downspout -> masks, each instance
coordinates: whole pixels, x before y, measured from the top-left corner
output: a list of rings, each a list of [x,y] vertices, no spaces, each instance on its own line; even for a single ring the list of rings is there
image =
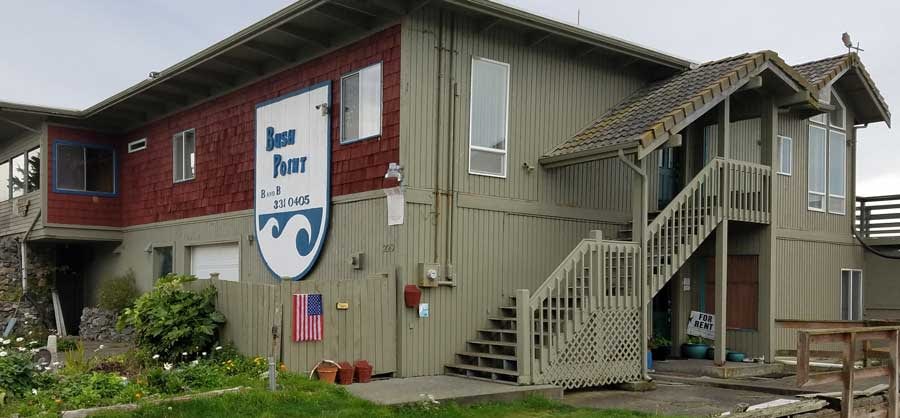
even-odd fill
[[[454,158],[456,149],[456,115],[458,91],[458,84],[454,77],[455,61],[455,39],[456,33],[455,14],[450,14],[449,33],[450,42],[448,62],[448,86],[449,90],[448,105],[449,121],[447,125],[448,136],[447,169],[447,186],[445,192],[446,210],[445,208],[446,230],[444,254],[445,271],[444,280],[438,283],[440,285],[455,286],[454,277],[450,277],[453,260],[453,240],[455,193],[455,182],[456,164],[458,160]]]
[[[632,229],[633,241],[639,234],[641,253],[641,267],[638,279],[640,280],[641,288],[641,311],[640,320],[641,324],[640,345],[641,349],[640,354],[641,370],[641,374],[644,380],[649,381],[653,379],[648,374],[647,359],[648,315],[649,299],[647,277],[647,238],[646,234],[647,226],[648,194],[649,196],[647,175],[643,161],[640,161],[641,166],[636,165],[635,163],[627,159],[623,151],[619,148],[618,153],[618,159],[640,177],[641,186],[640,211],[640,226],[632,224]]]
[[[433,189],[433,217],[432,221],[433,227],[433,250],[432,263],[439,263],[440,222],[439,224],[440,215],[440,154],[441,112],[441,98],[443,74],[443,47],[444,25],[444,11],[440,9],[439,14],[437,44],[435,48],[437,52],[435,106],[434,158]]]

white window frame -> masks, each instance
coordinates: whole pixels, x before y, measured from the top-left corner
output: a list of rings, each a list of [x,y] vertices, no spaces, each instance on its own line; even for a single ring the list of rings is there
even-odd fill
[[[826,159],[828,162],[827,167],[829,176],[830,178],[831,163],[830,165],[831,155],[831,148],[832,134],[834,133],[845,136],[842,145],[843,149],[843,157],[841,162],[843,187],[844,191],[844,195],[832,195],[830,192],[830,188],[831,184],[830,179],[826,179],[826,190],[827,198],[826,207],[829,213],[837,215],[846,215],[846,209],[847,201],[846,197],[847,187],[847,152],[846,147],[847,143],[846,132],[842,132],[836,129],[830,129],[827,138],[827,146]],[[831,198],[836,198],[843,199],[844,204],[837,208],[832,208],[830,201]]]
[[[147,148],[147,138],[142,138],[137,140],[129,142],[127,146],[127,152],[130,153],[138,152]]]
[[[189,261],[189,267],[188,271],[193,275],[197,267],[195,264],[195,259],[196,255],[195,251],[199,248],[222,247],[235,247],[237,251],[237,264],[236,278],[229,278],[221,276],[222,272],[216,272],[220,274],[219,280],[223,281],[238,282],[242,282],[242,255],[243,249],[240,240],[229,241],[215,241],[203,243],[190,243],[186,246],[187,250],[187,257]],[[204,277],[196,276],[198,280],[206,280],[211,277]],[[174,268],[174,251],[173,253],[173,270]]]
[[[847,113],[846,108],[843,101],[836,93],[832,88],[832,95],[840,105],[841,109],[841,114],[843,121],[843,126],[837,126],[833,124],[831,119],[830,112],[825,114],[827,118],[829,127],[839,130],[846,131],[847,121]]]
[[[173,157],[172,161],[173,175],[173,183],[180,183],[194,180],[196,176],[197,137],[195,129],[193,128],[185,130],[175,133],[172,137],[172,153]],[[192,169],[191,177],[187,177],[177,178],[176,175],[177,172],[176,167],[179,163],[183,167],[185,155],[184,150],[184,141],[185,135],[189,132],[193,133],[194,145],[194,153],[195,157]],[[176,154],[176,141],[181,141],[182,145],[182,152],[180,156]]]
[[[473,56],[470,65],[470,76],[469,135],[468,174],[489,177],[506,179],[509,171],[508,157],[509,153],[509,128],[511,68],[510,64],[482,57]],[[474,73],[476,61],[481,61],[496,64],[505,67],[507,76],[506,85],[506,112],[504,122],[504,150],[499,150],[492,148],[477,146],[472,144],[473,132],[473,124],[474,106],[472,106],[472,99],[474,96]],[[473,170],[472,165],[472,150],[503,155],[503,170],[502,174]]]
[[[787,136],[779,135],[778,138],[778,169],[777,174],[787,176],[792,176],[793,162],[793,139]],[[790,152],[788,163],[787,171],[783,171],[784,167],[782,166],[783,156],[783,148],[782,144],[785,142],[789,143],[788,144],[788,148]]]
[[[383,132],[383,98],[384,78],[382,61],[351,72],[342,76],[340,82],[340,93],[341,97],[339,126],[340,128],[340,144],[349,144],[369,139],[380,137]],[[378,115],[377,120],[377,128],[376,132],[369,134],[363,134],[360,132],[355,138],[346,138],[344,134],[344,123],[346,107],[344,105],[344,84],[345,80],[355,75],[359,75],[359,93],[363,92],[362,83],[362,72],[375,69],[377,67],[379,76],[378,78],[377,99],[377,110],[374,114]],[[361,126],[358,120],[357,124],[358,130]],[[362,106],[362,100],[359,101],[360,107]]]
[[[864,307],[860,310],[860,321],[865,314],[863,297],[864,295],[864,276],[863,269],[842,268],[839,278],[839,296],[840,300],[839,311],[839,315],[841,315],[841,320],[852,320],[853,312],[854,308],[853,301],[858,298],[858,303]],[[843,292],[843,282],[844,272],[849,272],[850,282],[850,305],[847,310],[848,314],[852,318],[844,319],[842,315],[845,302]],[[859,272],[860,283],[859,286],[859,295],[854,293],[853,284],[853,272]]]
[[[808,194],[806,198],[808,210],[812,211],[825,213],[827,210],[827,184],[827,180],[828,140],[828,128],[814,124],[810,124],[808,129],[819,129],[825,132],[825,140],[824,147],[825,151],[824,155],[823,168],[824,192],[812,191],[811,189],[809,180],[812,167],[811,149],[810,142],[811,135],[807,131],[807,192]],[[823,207],[819,208],[813,207],[809,205],[809,194],[821,195],[823,199]]]

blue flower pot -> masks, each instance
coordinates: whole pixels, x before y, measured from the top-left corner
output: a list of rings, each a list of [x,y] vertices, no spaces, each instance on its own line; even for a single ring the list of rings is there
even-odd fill
[[[693,359],[704,359],[707,351],[710,347],[706,344],[683,344],[681,347],[682,355],[683,357]]]
[[[743,362],[745,358],[745,354],[740,352],[728,352],[726,356],[726,360],[730,362]]]

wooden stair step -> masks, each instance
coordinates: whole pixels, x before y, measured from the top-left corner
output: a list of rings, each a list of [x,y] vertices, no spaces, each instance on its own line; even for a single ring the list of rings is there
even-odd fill
[[[457,363],[445,365],[446,367],[454,369],[466,370],[485,373],[499,374],[509,376],[513,376],[517,377],[519,374],[517,370],[511,370],[480,366]]]
[[[465,374],[459,373],[454,373],[449,371],[444,374],[450,376],[454,376],[463,378],[479,380],[494,383],[504,384],[511,385],[518,385],[518,382],[513,380],[507,380],[486,378],[477,376],[469,376]]]
[[[477,329],[477,332],[488,333],[494,333],[511,334],[515,335],[517,331],[513,329],[488,328],[490,329]]]
[[[509,355],[489,353],[475,352],[459,352],[455,354],[460,356],[475,357],[485,358],[499,360],[512,361],[516,361],[517,359],[515,356]]]
[[[497,341],[478,339],[471,339],[466,342],[470,344],[483,345],[491,345],[505,347],[511,347],[515,348],[518,344],[514,342],[502,341]]]

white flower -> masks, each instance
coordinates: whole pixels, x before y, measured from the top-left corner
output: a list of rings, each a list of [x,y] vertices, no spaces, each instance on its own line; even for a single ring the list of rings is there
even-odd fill
[[[158,354],[156,354],[152,356],[152,359],[156,360],[159,359],[160,355]]]
[[[26,348],[24,347],[19,347],[17,348],[19,352],[25,352],[26,350]]]
[[[10,340],[4,340],[0,339],[0,344],[5,345],[6,345],[10,344]]]
[[[33,331],[29,331],[27,334],[28,336],[29,334],[29,336],[33,334]]]
[[[171,363],[164,363],[163,368],[167,371],[171,370],[173,366]]]
[[[25,341],[24,340],[24,338],[23,337],[19,337],[14,341],[19,342]]]
[[[36,389],[32,389],[31,391],[34,396],[37,396],[38,392]]]
[[[194,360],[190,363],[193,365],[197,365],[199,364],[199,360],[195,360],[197,359]]]
[[[54,362],[51,364],[54,366],[59,366],[60,364],[60,362],[58,361]]]
[[[182,356],[186,356],[189,354],[187,352],[183,352],[182,355]]]
[[[204,351],[203,353],[202,351],[202,356],[206,356],[207,354],[208,353]]]
[[[9,354],[5,351],[0,351],[0,357],[5,357]]]
[[[39,350],[38,348],[34,348],[30,350],[32,353],[36,353],[40,351]]]
[[[33,340],[29,342],[28,345],[38,345],[38,341],[34,340]]]
[[[218,351],[222,349],[224,347],[220,346],[218,346],[214,348],[216,349],[214,350]]]

